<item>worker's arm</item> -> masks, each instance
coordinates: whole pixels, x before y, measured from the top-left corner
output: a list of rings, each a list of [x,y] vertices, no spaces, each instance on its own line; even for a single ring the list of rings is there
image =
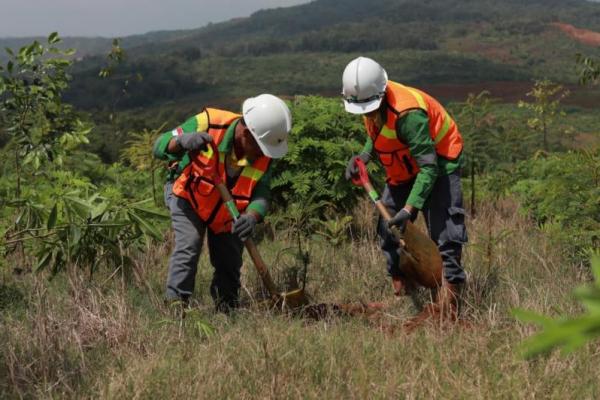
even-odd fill
[[[251,201],[246,210],[246,213],[251,213],[259,222],[263,220],[269,209],[271,197],[271,191],[270,186],[272,171],[271,166],[258,182],[253,194]]]
[[[435,149],[435,145],[431,137],[429,129],[429,122],[427,114],[421,110],[416,110],[408,113],[397,121],[396,126],[396,132],[399,139],[408,145],[412,156],[414,157],[420,169],[406,203],[405,208],[412,213],[417,209],[422,209],[424,204],[432,190],[439,173],[437,163],[437,154]]]
[[[373,150],[373,139],[372,141],[371,137],[367,136],[367,139],[360,153],[361,155],[366,154],[368,154],[369,159],[371,158]]]
[[[183,154],[183,150],[177,142],[176,138],[180,135],[187,133],[202,132],[206,132],[208,128],[208,117],[205,111],[187,120],[181,125],[171,131],[163,133],[155,142],[153,150],[154,157],[163,160],[172,161],[176,161],[182,158]]]
[[[169,145],[173,138],[174,139],[173,135],[171,131],[162,134],[158,137],[154,144],[153,149],[153,153],[154,157],[161,160],[170,161],[175,161],[180,159],[182,155],[175,152],[169,151]]]

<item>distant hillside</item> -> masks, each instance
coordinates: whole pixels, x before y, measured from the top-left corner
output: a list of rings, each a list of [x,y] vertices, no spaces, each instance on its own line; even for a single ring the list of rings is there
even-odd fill
[[[196,30],[184,31],[165,40],[160,40],[142,45],[135,53],[143,54],[149,51],[166,52],[188,47],[197,47],[211,54],[230,56],[242,54],[260,55],[293,51],[370,51],[394,48],[414,48],[428,50],[444,46],[450,37],[458,38],[478,33],[484,36],[512,35],[516,39],[521,35],[532,35],[545,30],[549,22],[560,21],[591,30],[600,30],[600,6],[583,0],[530,0],[526,1],[506,0],[375,0],[366,2],[362,0],[319,0],[310,3],[293,7],[259,11],[250,17],[212,25]]]
[[[59,47],[64,49],[69,48],[77,49],[76,59],[97,55],[102,55],[107,53],[110,49],[113,38],[97,37],[63,37]],[[186,35],[185,31],[157,31],[139,35],[127,36],[122,44],[124,48],[130,48],[140,46],[158,41],[167,41],[175,37],[181,37]],[[18,38],[0,38],[0,49],[9,48],[15,50],[36,40],[40,42],[45,42],[46,37],[20,37]],[[0,60],[6,60],[6,53],[0,50]]]
[[[79,48],[79,55],[85,57],[74,69],[75,81],[69,99],[87,108],[104,108],[119,96],[119,107],[142,107],[167,101],[216,102],[239,98],[258,92],[269,91],[286,95],[320,93],[338,94],[341,70],[350,59],[360,54],[370,55],[381,61],[394,79],[417,85],[453,85],[508,81],[523,82],[538,77],[546,77],[568,83],[575,83],[575,54],[600,55],[600,50],[561,31],[565,24],[591,32],[600,32],[600,4],[579,0],[370,0],[318,0],[304,5],[260,11],[250,16],[192,30],[153,33],[123,38],[123,43],[128,55],[127,60],[108,83],[99,81],[97,73],[111,44],[108,39],[72,39],[64,44]],[[128,80],[127,94],[122,96],[122,83]],[[141,73],[143,80],[139,82],[128,79]]]
[[[73,48],[77,49],[77,53],[74,57],[78,58],[94,54],[100,54],[109,51],[111,44],[111,40],[106,38],[94,38],[72,37],[70,38],[63,38],[63,42],[58,46],[64,49],[69,48]],[[43,43],[47,40],[43,37],[22,37],[20,38],[0,38],[0,61],[4,61],[7,59],[7,55],[3,49],[8,48],[15,50],[20,48],[36,40]]]

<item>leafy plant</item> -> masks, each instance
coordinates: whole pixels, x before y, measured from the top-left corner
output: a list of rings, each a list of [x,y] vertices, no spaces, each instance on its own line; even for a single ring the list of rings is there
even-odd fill
[[[140,82],[144,79],[141,73],[133,71],[122,72],[119,76],[117,73],[119,69],[126,61],[127,55],[121,44],[122,40],[119,38],[115,38],[112,42],[111,50],[106,56],[106,63],[100,70],[98,74],[99,77],[105,80],[110,79],[117,82],[120,87],[118,95],[113,96],[112,103],[110,109],[109,119],[112,123],[116,116],[116,110],[120,101],[129,96],[129,87],[132,82]],[[115,121],[114,126],[117,126]]]
[[[569,91],[564,89],[563,86],[554,83],[549,80],[545,79],[536,81],[531,91],[527,93],[527,96],[533,98],[532,102],[519,101],[519,107],[527,109],[533,112],[535,116],[528,120],[528,126],[533,130],[541,133],[543,140],[543,150],[548,151],[549,149],[548,138],[557,115],[565,115],[559,111],[559,106],[562,99],[569,95]]]
[[[600,82],[600,60],[590,57],[583,56],[582,54],[577,54],[577,61],[579,68],[578,74],[580,83],[584,85],[589,84],[594,85]]]
[[[490,97],[490,93],[486,91],[482,91],[477,95],[470,93],[458,116],[460,123],[460,128],[465,140],[465,144],[468,167],[471,185],[470,209],[473,217],[476,213],[475,201],[476,197],[476,175],[485,171],[487,165],[491,164],[490,159],[489,152],[485,151],[488,147],[493,146],[494,139],[497,137],[497,120],[491,109],[493,101]]]
[[[589,249],[598,248],[600,235],[600,180],[600,150],[591,151],[586,150],[546,155],[542,154],[529,160],[518,163],[507,173],[499,171],[486,177],[485,187],[491,186],[494,191],[516,196],[524,211],[532,216],[553,241],[564,246],[571,258],[582,261],[587,260]]]
[[[151,180],[153,198],[156,205],[159,205],[156,195],[156,171],[162,165],[158,161],[152,154],[152,148],[157,136],[161,133],[165,125],[165,124],[154,130],[145,129],[141,132],[135,133],[130,133],[126,148],[122,150],[121,157],[137,170],[149,173]]]
[[[38,245],[33,247],[37,260],[36,270],[49,269],[53,275],[69,265],[76,265],[89,268],[90,278],[99,265],[106,265],[118,269],[125,269],[133,264],[127,253],[133,248],[138,247],[143,243],[139,240],[145,237],[161,240],[163,235],[152,225],[152,219],[169,217],[160,213],[144,208],[142,202],[118,206],[96,194],[87,198],[83,197],[77,192],[70,192],[59,198],[49,210],[41,204],[30,199],[17,201],[10,205],[19,208],[20,212],[15,224],[21,229],[7,236],[4,243],[0,243],[6,247],[19,243],[33,241]]]
[[[521,346],[522,353],[527,357],[531,357],[541,354],[547,353],[556,348],[561,348],[564,355],[570,353],[591,341],[600,338],[600,254],[594,254],[591,263],[594,282],[589,285],[582,286],[575,290],[575,296],[587,310],[584,314],[576,317],[565,317],[551,318],[532,312],[520,309],[513,310],[514,315],[521,321],[536,324],[542,326],[542,332],[524,341]]]
[[[353,221],[353,216],[342,216],[344,217],[330,218],[324,221],[320,219],[316,221],[319,226],[316,232],[316,234],[326,239],[331,246],[338,247],[348,238],[348,231]]]
[[[179,339],[183,338],[185,332],[191,331],[191,334],[199,338],[209,338],[215,335],[216,331],[215,327],[209,323],[198,309],[188,307],[180,301],[173,301],[170,305],[169,303],[171,317],[159,321],[159,324],[165,326],[177,326]]]
[[[278,212],[269,217],[272,223],[277,229],[296,233],[301,236],[309,236],[315,229],[315,220],[314,215],[318,215],[324,212],[329,203],[325,201],[315,201],[313,197],[308,197],[306,202],[302,203],[289,203],[286,209]]]
[[[61,50],[55,46],[61,41],[57,33],[52,33],[47,39],[47,44],[43,45],[36,41],[22,48],[16,53],[7,48],[9,59],[5,66],[0,66],[0,113],[6,126],[5,130],[11,137],[10,145],[13,149],[16,178],[15,197],[20,198],[23,169],[26,165],[33,171],[37,171],[48,162],[58,166],[62,165],[65,153],[83,143],[88,143],[87,136],[91,129],[90,125],[82,120],[72,107],[62,102],[62,92],[67,89],[70,78],[67,71],[73,62],[67,58],[74,54],[75,50]]]
[[[99,189],[91,180],[99,178],[99,171],[112,171],[100,165],[97,158],[78,150],[78,146],[87,142],[87,135],[92,129],[72,107],[62,101],[62,94],[68,88],[69,80],[67,69],[72,63],[68,58],[74,51],[62,51],[54,46],[61,40],[54,32],[47,38],[48,46],[35,42],[20,49],[18,53],[7,50],[10,58],[0,78],[0,114],[8,126],[6,130],[12,137],[5,149],[13,151],[15,158],[14,170],[6,169],[0,181],[2,216],[9,217],[0,224],[3,233],[0,246],[5,255],[18,249],[18,262],[26,262],[26,252],[35,255],[36,270],[48,269],[54,274],[71,265],[89,269],[90,275],[102,264],[116,269],[126,269],[131,263],[129,252],[141,248],[145,239],[161,240],[163,234],[152,224],[158,219],[166,218],[163,214],[147,208],[137,199],[132,201],[125,193],[132,191],[134,187],[118,184],[125,172],[121,170],[117,173],[112,185]],[[135,158],[138,154],[132,150],[130,155]],[[21,179],[27,173],[27,180]]]
[[[121,45],[121,38],[114,38],[112,42],[111,50],[106,57],[106,64],[99,72],[98,76],[102,78],[107,78],[111,76],[114,72],[118,65],[122,63],[125,59],[126,54]]]
[[[351,210],[357,199],[357,189],[343,177],[347,161],[353,153],[357,153],[361,149],[366,137],[360,119],[345,112],[340,100],[322,98],[314,97],[297,97],[292,106],[294,124],[290,139],[290,149],[287,155],[276,164],[272,184],[274,203],[284,207],[293,204],[304,207],[324,201],[340,212]],[[325,207],[313,210],[320,216],[324,217]],[[305,225],[304,221],[299,225]]]

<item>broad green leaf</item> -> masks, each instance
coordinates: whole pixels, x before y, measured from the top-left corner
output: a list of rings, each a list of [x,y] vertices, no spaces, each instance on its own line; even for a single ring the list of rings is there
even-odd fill
[[[131,222],[125,221],[120,221],[122,222],[116,221],[110,222],[104,221],[106,222],[95,223],[87,225],[91,227],[108,228],[123,227],[131,224]]]
[[[91,213],[91,218],[94,219],[104,214],[108,208],[109,205],[108,202],[101,202],[101,203],[93,207]],[[93,200],[90,199],[90,204]]]
[[[133,221],[145,234],[157,240],[162,240],[162,235],[151,223],[139,216],[133,211],[129,211],[128,214]]]
[[[80,198],[73,197],[69,196],[65,196],[64,198],[68,205],[70,209],[74,211],[79,217],[83,219],[87,219],[91,210],[91,206]]]
[[[553,322],[551,318],[529,311],[517,308],[512,310],[512,314],[518,319],[523,322],[531,322],[536,324],[545,326]]]
[[[595,332],[594,336],[599,336],[600,316],[592,317],[585,316],[569,320],[552,321],[545,326],[543,331],[524,341],[521,346],[521,350],[526,357],[530,357],[547,352],[558,346],[562,347],[567,346],[573,349],[581,345],[579,336],[583,334],[587,335]]]
[[[592,272],[595,279],[596,285],[596,286],[600,288],[600,253],[595,253],[592,255],[591,266]]]
[[[39,170],[41,163],[41,161],[39,153],[36,152],[31,154],[35,154],[32,162],[34,170]]]
[[[52,209],[49,216],[47,223],[47,229],[53,229],[56,224],[57,219],[58,209],[57,204],[55,204]]]
[[[162,219],[168,219],[171,217],[168,213],[151,210],[139,207],[132,207],[132,209],[139,213],[146,214],[149,216],[156,217]]]
[[[35,271],[38,272],[46,268],[52,259],[52,253],[50,252],[46,252],[39,260],[36,266]]]
[[[71,245],[74,246],[78,245],[81,238],[81,228],[73,224],[69,227],[69,231],[70,241]]]
[[[61,40],[57,32],[53,32],[49,35],[48,39],[48,43],[50,44],[54,44],[60,42]]]

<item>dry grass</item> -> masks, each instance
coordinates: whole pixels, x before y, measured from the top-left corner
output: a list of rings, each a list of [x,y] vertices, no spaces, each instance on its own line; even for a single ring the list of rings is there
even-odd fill
[[[125,287],[119,277],[91,285],[72,274],[49,282],[41,277],[5,278],[6,283],[25,294],[22,303],[1,311],[0,397],[47,398],[63,397],[138,398],[421,398],[599,398],[600,346],[593,344],[568,358],[557,354],[527,362],[517,355],[518,344],[534,330],[514,321],[509,309],[521,307],[552,314],[580,312],[570,295],[572,288],[587,278],[586,272],[563,262],[560,247],[550,244],[529,220],[513,213],[511,203],[484,207],[475,220],[468,221],[471,242],[464,256],[470,279],[464,293],[463,317],[471,322],[447,329],[428,327],[411,334],[385,334],[367,320],[343,318],[312,322],[260,310],[254,303],[258,282],[250,263],[244,270],[244,297],[248,307],[231,317],[212,313],[207,288],[211,269],[206,258],[202,258],[196,300],[200,307],[180,322],[160,301],[169,247],[162,245],[146,252],[134,271],[132,283]],[[391,307],[384,324],[399,324],[416,310],[410,299],[394,300],[385,273],[384,262],[371,231],[365,226],[372,217],[370,208],[364,204],[356,211],[355,220],[360,229],[352,242],[335,249],[316,239],[310,242],[311,262],[307,289],[316,302],[383,301]],[[294,264],[292,259],[280,251],[293,243],[261,243],[260,247],[266,259],[273,262],[279,253],[279,266]],[[206,324],[210,324],[215,332],[206,331]],[[276,268],[276,277],[284,274]]]

